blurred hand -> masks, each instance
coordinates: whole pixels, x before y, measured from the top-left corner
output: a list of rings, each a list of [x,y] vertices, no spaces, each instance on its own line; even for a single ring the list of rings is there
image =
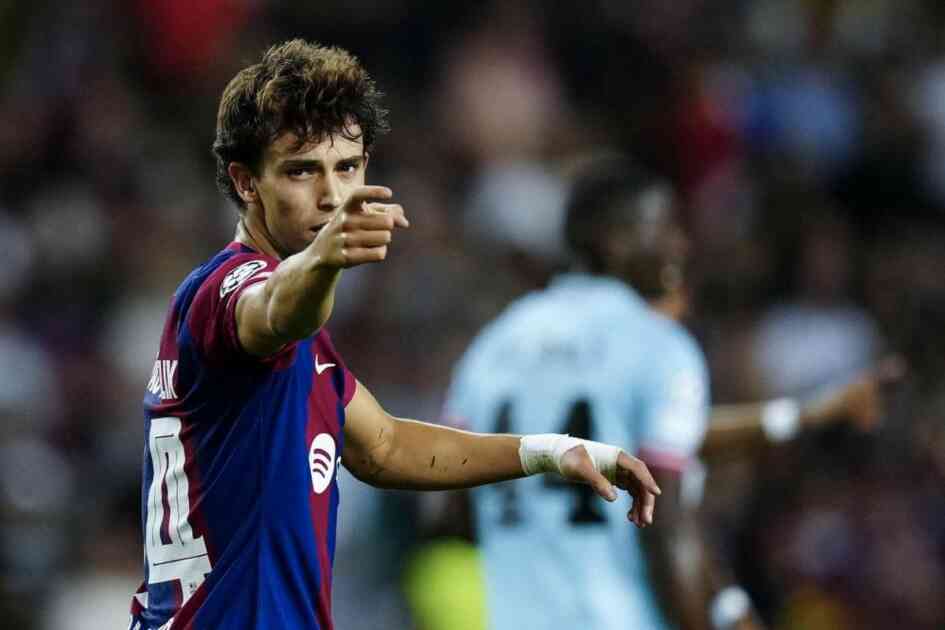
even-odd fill
[[[347,268],[366,263],[383,261],[387,256],[388,246],[392,239],[394,227],[409,227],[402,207],[398,204],[382,203],[392,198],[392,190],[381,186],[363,186],[353,191],[345,204],[318,233],[312,245],[325,266]]]
[[[641,529],[653,522],[655,499],[661,492],[645,464],[640,460],[621,451],[617,460],[616,485],[612,483],[594,468],[593,462],[584,447],[580,445],[567,451],[562,457],[560,467],[563,476],[568,480],[588,484],[604,499],[612,502],[618,498],[614,485],[627,491],[633,498],[632,508],[628,513],[628,519]]]
[[[893,356],[883,360],[874,368],[864,373],[853,382],[839,389],[816,406],[816,414],[823,422],[847,421],[860,430],[867,432],[875,430],[883,416],[885,403],[884,391],[886,387],[899,381],[905,374],[905,365],[901,358]]]

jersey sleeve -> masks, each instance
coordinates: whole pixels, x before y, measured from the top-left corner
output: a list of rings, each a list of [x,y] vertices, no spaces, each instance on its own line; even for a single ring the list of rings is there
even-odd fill
[[[198,290],[186,315],[185,323],[194,343],[208,361],[217,362],[233,359],[249,359],[277,365],[293,351],[295,344],[289,344],[277,353],[264,359],[259,359],[248,354],[239,341],[236,320],[236,306],[242,293],[252,286],[266,280],[272,273],[278,264],[277,260],[256,253],[235,255],[223,263],[206,278]]]
[[[709,412],[708,392],[709,388],[708,373],[704,358],[695,341],[684,331],[667,338],[668,343],[652,354],[656,359],[646,365],[636,413],[638,432],[639,457],[653,467],[682,472],[693,460],[702,444],[707,428]]]

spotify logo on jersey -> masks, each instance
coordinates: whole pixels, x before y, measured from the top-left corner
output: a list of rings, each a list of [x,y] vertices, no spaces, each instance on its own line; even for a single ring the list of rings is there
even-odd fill
[[[335,467],[336,446],[333,437],[326,433],[321,433],[314,438],[310,446],[309,455],[309,466],[313,488],[315,494],[321,494],[327,489],[332,479]]]

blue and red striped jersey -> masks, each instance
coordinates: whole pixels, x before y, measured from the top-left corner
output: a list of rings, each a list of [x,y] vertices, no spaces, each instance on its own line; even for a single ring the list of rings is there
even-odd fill
[[[241,348],[236,329],[235,308],[242,291],[268,277],[280,262],[235,242],[193,271],[182,283],[172,299],[145,399],[142,511],[144,542],[144,582],[131,601],[132,629],[183,630],[290,628],[331,630],[331,581],[338,499],[336,475],[342,449],[345,409],[357,386],[324,328],[310,338],[290,344],[266,359],[254,358]]]

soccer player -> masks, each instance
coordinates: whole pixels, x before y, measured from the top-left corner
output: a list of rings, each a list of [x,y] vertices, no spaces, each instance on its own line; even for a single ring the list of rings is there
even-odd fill
[[[709,408],[707,370],[699,347],[681,325],[657,312],[650,303],[675,292],[682,281],[685,242],[675,217],[671,191],[664,183],[616,157],[595,161],[578,177],[567,204],[565,237],[576,258],[576,269],[555,279],[548,288],[519,299],[476,337],[455,371],[445,413],[475,430],[530,433],[553,431],[630,446],[649,466],[661,488],[661,527],[636,534],[621,527],[620,505],[596,503],[588,489],[539,478],[472,491],[486,584],[486,598],[492,630],[582,627],[603,630],[630,628],[660,629],[755,628],[758,623],[745,593],[728,579],[713,560],[691,511],[684,503],[683,479],[704,439]],[[524,555],[532,560],[523,566],[511,559]]]
[[[143,475],[144,584],[133,597],[131,629],[330,629],[332,571],[338,491],[335,473],[341,462],[357,477],[380,488],[457,489],[548,471],[584,484],[610,502],[617,498],[614,486],[626,489],[634,497],[628,520],[641,527],[652,522],[655,497],[660,491],[643,463],[616,447],[558,435],[524,436],[475,434],[390,416],[347,368],[324,327],[343,268],[384,261],[395,230],[409,226],[388,188],[364,185],[371,146],[387,124],[376,87],[359,63],[345,51],[295,40],[269,49],[259,62],[240,71],[224,90],[220,103],[215,144],[218,185],[240,208],[234,241],[194,271],[182,282],[172,299],[145,398],[145,439]]]

